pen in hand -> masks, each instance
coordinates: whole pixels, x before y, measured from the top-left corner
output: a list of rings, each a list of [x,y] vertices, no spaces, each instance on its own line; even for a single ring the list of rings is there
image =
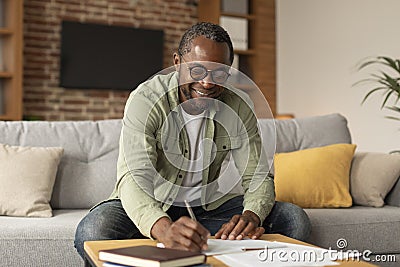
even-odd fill
[[[188,201],[186,200],[184,200],[186,207],[191,218],[193,220],[196,222],[197,222],[197,220],[191,207]],[[207,239],[202,236],[199,237],[203,240],[204,240]]]
[[[184,200],[186,207],[191,218],[193,220],[197,222],[197,220],[190,205],[187,200]]]

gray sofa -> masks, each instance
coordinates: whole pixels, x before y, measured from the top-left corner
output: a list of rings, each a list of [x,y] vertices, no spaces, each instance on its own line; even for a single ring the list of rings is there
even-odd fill
[[[0,122],[0,143],[24,146],[60,146],[64,148],[64,154],[58,169],[51,202],[54,217],[48,218],[28,218],[0,216],[0,262],[2,266],[79,266],[83,264],[73,246],[74,235],[77,224],[93,205],[108,197],[115,183],[118,146],[121,124],[121,120],[107,120],[94,122],[88,121],[64,122]],[[387,199],[390,205],[379,208],[357,206],[341,209],[307,209],[313,228],[309,242],[324,247],[336,248],[336,241],[340,238],[345,238],[348,243],[348,249],[369,250],[376,254],[392,254],[397,256],[397,263],[379,264],[383,266],[398,266],[400,259],[400,182],[397,183]],[[351,141],[346,119],[338,114],[290,120],[276,121],[265,119],[259,121],[263,139],[268,140],[277,140],[276,152],[285,152],[337,143],[350,143]]]

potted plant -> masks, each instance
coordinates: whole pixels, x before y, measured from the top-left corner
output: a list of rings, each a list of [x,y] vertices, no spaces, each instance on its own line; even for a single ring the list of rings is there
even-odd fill
[[[358,68],[359,71],[363,70],[369,66],[374,65],[381,65],[385,68],[377,70],[377,73],[370,73],[370,77],[362,80],[354,84],[355,85],[369,83],[373,85],[369,92],[365,96],[362,102],[363,103],[374,93],[378,92],[382,92],[383,100],[381,105],[381,109],[385,108],[400,114],[400,107],[399,103],[400,97],[400,60],[388,57],[382,56],[370,58],[362,61]],[[396,120],[400,120],[400,116],[384,116],[387,118]],[[400,153],[400,151],[393,151],[390,153]]]
[[[370,95],[378,91],[382,91],[384,98],[380,109],[386,108],[396,112],[400,114],[400,106],[398,105],[400,98],[400,60],[382,56],[377,57],[371,58],[365,60],[358,66],[358,70],[362,70],[371,65],[379,64],[384,66],[386,70],[379,70],[377,74],[371,73],[369,78],[359,81],[354,85],[358,85],[364,83],[369,83],[373,84],[373,88],[366,94],[362,102],[363,103],[368,99]],[[400,120],[400,117],[386,116],[386,117],[391,119]],[[395,100],[389,105],[388,103],[390,99]]]

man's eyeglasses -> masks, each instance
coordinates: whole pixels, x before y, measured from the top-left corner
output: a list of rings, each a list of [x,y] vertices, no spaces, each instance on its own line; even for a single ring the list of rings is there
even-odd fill
[[[210,71],[211,75],[212,81],[217,84],[222,84],[226,82],[230,75],[226,69],[222,68],[217,69],[213,70],[209,70],[204,66],[200,64],[196,63],[192,63],[195,65],[189,66],[188,64],[187,69],[189,70],[190,75],[193,80],[198,81],[202,80],[207,77],[207,76]],[[180,57],[184,63],[189,64],[183,59],[183,56],[180,56]]]

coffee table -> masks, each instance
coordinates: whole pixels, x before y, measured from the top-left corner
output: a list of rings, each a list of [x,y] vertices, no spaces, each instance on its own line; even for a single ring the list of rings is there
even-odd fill
[[[147,239],[131,239],[127,240],[112,240],[92,241],[88,241],[84,243],[85,258],[85,267],[102,267],[103,262],[98,259],[98,253],[100,250],[111,249],[130,246],[147,245],[151,245],[156,246],[157,242],[153,240]],[[289,243],[305,245],[312,246],[312,245],[290,238],[277,234],[264,234],[260,239],[271,241],[287,242]],[[338,261],[340,264],[340,266],[347,267],[369,267],[376,266],[369,263],[360,261]],[[207,263],[212,265],[214,267],[227,266],[221,262],[213,257],[211,256],[207,258]]]

